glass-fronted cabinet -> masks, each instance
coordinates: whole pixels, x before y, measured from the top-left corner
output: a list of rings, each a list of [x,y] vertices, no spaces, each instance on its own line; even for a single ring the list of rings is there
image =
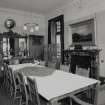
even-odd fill
[[[18,59],[19,61],[19,63],[25,62],[26,63],[31,62],[35,59],[39,59],[43,60],[44,58],[44,45],[43,47],[44,36],[42,35],[24,35],[24,36],[17,33],[15,33],[11,31],[12,32],[8,31],[10,32],[5,32],[1,34],[0,35],[0,55],[1,53],[3,55],[3,59],[6,61],[10,61],[12,58],[12,60],[14,59]]]
[[[26,36],[22,36],[16,33],[12,32],[5,32],[2,34],[0,34],[0,52],[3,56],[4,59],[10,59],[14,57],[20,57],[27,56],[27,37]]]

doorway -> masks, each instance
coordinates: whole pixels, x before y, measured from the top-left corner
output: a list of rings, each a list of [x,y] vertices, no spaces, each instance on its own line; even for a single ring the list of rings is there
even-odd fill
[[[52,44],[55,45],[56,45],[56,53],[57,59],[58,57],[63,65],[64,61],[64,17],[65,16],[62,15],[58,16],[52,19],[48,20],[48,45],[51,45],[49,44],[53,45]]]

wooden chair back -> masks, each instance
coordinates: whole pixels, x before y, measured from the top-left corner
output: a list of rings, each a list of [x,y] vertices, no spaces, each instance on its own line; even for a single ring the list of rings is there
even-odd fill
[[[2,63],[0,63],[0,85],[2,85],[2,87],[5,81],[5,77],[6,71],[5,73],[6,69],[5,71],[5,65]]]
[[[51,68],[55,69],[60,70],[60,60],[59,59],[55,59],[57,60],[49,61],[45,62],[45,66]]]
[[[9,62],[10,65],[19,64],[19,59],[13,58],[15,59],[11,59]]]
[[[71,97],[72,101],[73,104],[70,105],[95,105],[94,102],[96,91],[95,87],[90,88],[92,89],[88,88],[84,91],[83,90],[80,94],[76,95],[72,95]],[[90,75],[90,68],[86,68],[79,66],[81,67],[77,66],[76,65],[76,69],[75,74],[86,77],[88,77],[89,79]],[[88,99],[88,103],[87,101]],[[81,99],[81,97],[82,97],[82,98]],[[83,100],[82,101],[82,99],[83,99]],[[84,102],[84,100],[85,100],[85,101]]]
[[[90,70],[91,69],[87,68],[88,69],[80,67],[76,66],[76,74],[87,77],[89,77],[90,71]]]
[[[67,65],[60,65],[60,70],[66,72],[70,73],[69,72],[69,67],[71,66]]]
[[[73,95],[69,98],[71,98],[71,103],[70,101],[71,104],[69,105],[95,105],[88,102],[82,100],[74,95]]]
[[[34,80],[30,79],[32,78],[27,77],[28,90],[29,100],[29,105],[32,105],[30,104],[35,105],[40,105],[39,96],[37,86],[37,84],[34,78]]]
[[[57,64],[54,63],[49,61],[48,63],[48,67],[51,68],[55,69],[55,65]]]
[[[15,82],[14,73],[12,69],[6,65],[5,66],[5,74],[6,72],[5,77],[5,87],[8,93],[11,97],[14,97],[15,89],[16,87]]]
[[[26,87],[25,82],[24,74],[17,71],[15,71],[15,74],[16,78],[15,76],[16,87],[17,89],[15,95],[15,99],[17,99],[17,98],[16,94],[19,93],[21,98],[21,101],[19,100],[21,104],[21,105],[25,105],[23,104],[28,105],[28,102],[27,91]],[[18,91],[19,90],[21,91]]]
[[[10,67],[8,68],[9,76],[10,80],[12,85],[15,84],[15,80],[13,71]]]

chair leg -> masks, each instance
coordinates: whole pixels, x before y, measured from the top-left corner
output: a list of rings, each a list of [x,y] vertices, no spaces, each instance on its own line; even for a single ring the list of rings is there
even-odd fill
[[[70,97],[70,105],[72,105],[72,99]]]

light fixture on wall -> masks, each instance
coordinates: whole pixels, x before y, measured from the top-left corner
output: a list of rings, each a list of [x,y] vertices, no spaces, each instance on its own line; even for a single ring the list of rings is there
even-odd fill
[[[23,27],[24,31],[28,31],[29,33],[33,33],[37,31],[39,31],[39,25],[36,23],[25,23]]]

